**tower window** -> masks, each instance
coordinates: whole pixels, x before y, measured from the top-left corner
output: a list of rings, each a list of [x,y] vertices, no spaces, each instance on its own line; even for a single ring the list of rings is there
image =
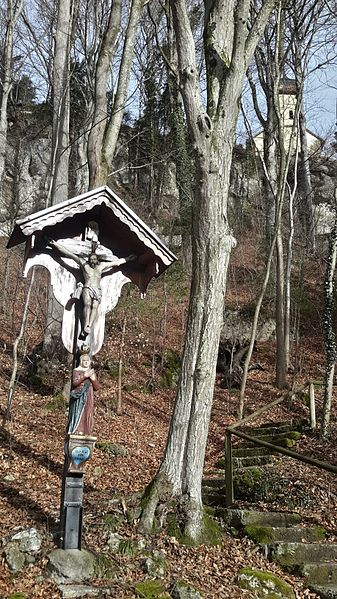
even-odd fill
[[[293,110],[289,110],[289,119],[292,120],[294,119],[294,112]]]

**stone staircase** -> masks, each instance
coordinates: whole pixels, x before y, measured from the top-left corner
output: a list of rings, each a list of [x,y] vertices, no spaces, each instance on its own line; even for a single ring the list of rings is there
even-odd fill
[[[232,454],[233,460],[234,488],[236,499],[247,499],[251,496],[252,488],[259,483],[259,481],[263,476],[263,466],[271,463],[274,455],[273,451],[267,448],[257,446],[250,442],[245,442],[233,448]],[[247,428],[243,430],[246,434],[282,447],[292,448],[300,438],[304,423],[301,421],[291,421],[274,424],[267,424],[257,428]],[[225,467],[225,459],[221,458],[216,464],[211,478],[203,479],[203,500],[205,504],[213,506],[219,505],[224,507],[226,498],[224,469]],[[243,494],[245,485],[247,488],[247,498]]]
[[[205,504],[213,506],[215,513],[227,530],[237,531],[253,540],[270,560],[278,564],[287,571],[304,577],[306,586],[323,599],[337,599],[337,544],[329,543],[325,538],[325,529],[302,521],[300,514],[284,512],[260,512],[225,508],[226,494],[224,474],[224,459],[217,463],[212,478],[203,480],[203,499]],[[259,480],[258,472],[263,477],[263,466],[271,462],[274,455],[266,448],[262,448],[247,442],[233,449],[234,485],[236,499],[240,480],[244,478],[254,482],[254,476]],[[246,429],[244,433],[284,447],[292,447],[300,439],[303,423],[289,422],[255,428]]]
[[[270,560],[278,564],[282,569],[294,574],[304,576],[306,587],[317,594],[322,599],[337,599],[337,544],[326,542],[325,537],[325,530],[321,527],[302,522],[300,515],[296,513],[274,512],[262,512],[222,508],[217,508],[216,513],[227,530],[235,530],[248,537],[256,543]]]

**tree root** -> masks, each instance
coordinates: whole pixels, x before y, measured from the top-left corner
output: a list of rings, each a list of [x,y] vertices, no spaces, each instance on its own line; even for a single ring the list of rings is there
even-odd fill
[[[208,544],[212,545],[217,544],[221,541],[222,535],[221,529],[215,521],[206,513],[202,505],[192,499],[187,495],[178,494],[173,492],[173,485],[166,480],[163,476],[157,476],[145,490],[141,501],[142,511],[138,531],[144,534],[150,534],[166,528],[167,532],[169,536],[174,536],[180,543],[189,545]]]

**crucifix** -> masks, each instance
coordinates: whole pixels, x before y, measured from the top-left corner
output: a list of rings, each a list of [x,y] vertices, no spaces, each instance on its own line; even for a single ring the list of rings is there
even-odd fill
[[[102,299],[102,295],[101,280],[103,275],[110,273],[119,266],[138,257],[134,255],[119,259],[115,256],[113,260],[100,262],[99,258],[95,251],[94,246],[86,259],[74,253],[61,244],[51,239],[49,246],[56,249],[60,255],[69,258],[80,266],[84,279],[83,283],[79,282],[77,286],[77,290],[72,296],[77,299],[82,298],[83,304],[82,312],[83,318],[81,333],[79,338],[85,339],[90,333],[94,324],[98,317],[98,308]]]
[[[104,186],[18,220],[7,245],[9,247],[25,242],[24,275],[34,266],[41,265],[49,270],[54,297],[63,307],[62,342],[73,358],[72,384],[69,400],[69,410],[64,447],[65,456],[60,515],[60,544],[63,549],[81,549],[81,540],[83,505],[84,469],[86,463],[92,456],[96,438],[93,433],[94,392],[100,388],[92,364],[92,358],[101,348],[104,338],[105,315],[116,306],[123,284],[131,282],[137,285],[143,296],[151,279],[159,275],[177,259],[150,228],[109,188]]]

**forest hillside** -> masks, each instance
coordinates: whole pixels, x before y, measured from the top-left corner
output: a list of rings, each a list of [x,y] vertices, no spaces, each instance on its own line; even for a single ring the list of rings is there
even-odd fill
[[[142,565],[144,557],[140,547],[165,557],[165,568],[160,577],[163,591],[169,592],[175,581],[182,579],[199,591],[203,597],[252,597],[249,591],[240,590],[236,583],[237,573],[243,565],[272,571],[288,581],[298,597],[317,597],[304,588],[301,578],[284,573],[275,565],[267,561],[254,542],[225,530],[223,538],[214,546],[193,547],[182,544],[165,531],[144,538],[137,530],[137,501],[157,470],[163,454],[175,393],[184,336],[188,298],[189,276],[179,261],[152,285],[143,301],[135,288],[125,289],[117,307],[108,317],[105,343],[94,364],[101,385],[95,399],[95,430],[98,440],[94,455],[86,467],[85,480],[83,546],[102,556],[102,572],[95,577],[95,585],[102,588],[100,596],[130,597],[140,596],[135,590],[138,582],[151,578]],[[54,533],[57,527],[63,462],[63,445],[67,406],[62,394],[62,386],[69,373],[49,370],[47,364],[37,372],[39,349],[43,336],[46,302],[46,274],[42,271],[38,273],[31,297],[27,327],[19,350],[19,374],[14,395],[11,421],[5,422],[7,393],[12,367],[12,346],[19,328],[27,285],[20,275],[22,255],[15,253],[10,258],[10,284],[1,321],[1,413],[3,420],[0,439],[1,536],[4,547],[9,538],[22,529],[36,528],[43,540],[41,549],[32,561],[17,572],[11,571],[3,553],[0,589],[2,598],[19,591],[29,598],[62,596],[47,574],[47,555],[55,545]],[[264,472],[262,479],[242,490],[241,498],[236,500],[235,507],[297,511],[308,523],[324,526],[332,543],[336,528],[336,484],[333,476],[279,455]],[[324,260],[317,257],[307,261],[297,305],[298,336],[292,344],[292,370],[288,384],[296,388],[308,380],[322,381],[324,374],[322,315]],[[249,313],[258,292],[263,269],[260,250],[252,230],[240,236],[230,264],[226,308],[241,309]],[[235,422],[238,408],[238,388],[223,388],[223,378],[220,372],[216,382],[204,473],[205,478],[215,476],[217,462],[224,456],[224,438],[226,427]],[[246,393],[245,416],[268,403],[281,393],[275,389],[274,338],[256,345],[253,360],[260,368],[250,371]],[[337,454],[333,437],[322,445],[316,432],[306,430],[295,450],[336,465]],[[257,419],[255,423],[308,418],[307,399],[301,394]],[[272,293],[265,298],[262,319],[273,314]],[[317,418],[319,419],[323,396],[322,385],[316,388]],[[118,553],[113,549],[111,540],[117,532],[124,543]],[[121,389],[121,414],[115,414],[119,385]],[[122,360],[122,377],[118,383],[119,360]],[[2,266],[8,251],[2,246]],[[332,431],[337,413],[333,407]]]
[[[5,599],[96,597],[191,599],[298,599],[337,598],[335,383],[336,342],[335,277],[337,258],[336,134],[329,99],[336,86],[336,3],[329,0],[202,2],[198,0],[6,0],[0,10],[0,377],[0,595]],[[136,287],[125,285],[117,305],[105,318],[104,309],[113,298],[112,269],[118,267],[144,289],[153,276],[144,300]],[[22,278],[22,264],[35,255],[55,274],[59,303],[54,300],[47,272],[38,267]],[[68,348],[85,353],[77,371],[61,344],[62,300],[69,320],[62,332]],[[93,445],[92,432],[98,437],[92,457],[85,465],[84,494],[80,467]],[[81,339],[91,347],[77,348],[77,324]],[[59,509],[62,483],[63,516],[60,523]],[[82,380],[83,389],[75,389],[75,376]],[[14,229],[18,237],[5,247]],[[116,201],[111,210],[105,193]]]

